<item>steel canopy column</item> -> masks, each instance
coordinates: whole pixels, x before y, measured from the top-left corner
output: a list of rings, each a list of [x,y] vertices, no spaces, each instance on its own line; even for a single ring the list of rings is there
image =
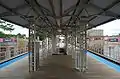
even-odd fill
[[[31,47],[31,38],[30,40],[31,36],[31,32],[29,27],[29,36],[28,47],[28,51],[29,57],[28,55],[29,67],[29,73],[31,70],[30,65],[31,61],[30,63],[31,60],[30,59]]]
[[[34,60],[34,66],[33,70],[36,71],[37,70],[36,67],[36,27],[37,26],[33,25],[34,29],[34,51],[32,55]]]
[[[80,44],[79,46],[80,41],[80,37],[78,36],[80,36],[79,32],[79,28],[76,35],[77,35],[77,69],[80,70],[81,68],[80,69],[81,65],[80,67],[81,64],[80,57],[81,59],[80,55],[81,51],[80,53]]]
[[[71,43],[72,49],[71,47],[72,56],[72,60],[73,64],[72,67],[75,68],[75,52],[74,48],[75,50],[74,45],[74,36],[72,31],[71,38]]]
[[[81,37],[79,30],[77,34],[78,36],[78,67],[80,72],[81,70],[81,64],[82,66],[81,57],[82,59],[81,54],[81,49],[80,44],[81,46],[81,41],[80,37]]]
[[[68,55],[72,55],[72,34],[69,34],[68,45],[69,43],[68,50]]]
[[[83,36],[81,32],[80,33],[80,41],[79,39],[80,45],[79,43],[80,47],[80,70],[82,73],[83,69],[83,61],[84,63],[83,59],[84,61],[83,55],[84,57],[83,52],[84,54],[83,49],[84,45],[83,44]]]
[[[81,70],[83,73],[86,69],[86,60],[87,62],[86,55],[87,44],[86,39],[86,31],[84,31],[80,33],[80,45],[81,57]]]
[[[53,29],[52,40],[52,53],[57,53],[56,50],[56,34],[54,30]]]
[[[29,72],[35,71],[34,70],[34,47],[33,38],[33,34],[34,34],[32,29],[29,28],[29,42],[28,47],[29,45],[28,49],[29,53],[29,58],[28,56],[29,60]],[[31,24],[31,26],[32,26],[32,25]]]
[[[77,34],[76,36],[77,32],[76,34],[76,27],[75,30],[75,68],[77,68],[77,53],[76,55],[77,51],[76,49],[77,45]]]
[[[36,69],[37,71],[40,65],[40,60],[39,62],[40,58],[39,56],[41,55],[39,55],[40,51],[39,52],[40,46],[40,44],[39,39],[36,39],[35,45],[35,49],[36,53],[35,51],[36,55],[36,58],[35,56],[36,60]]]
[[[83,52],[84,58],[84,63],[83,68],[84,66],[83,71],[85,71],[87,67],[87,37],[86,39],[87,34],[86,29],[83,34],[84,34],[83,45],[84,43],[84,54]],[[86,26],[85,25],[85,27],[86,27]]]
[[[66,32],[65,35],[65,48],[67,54],[68,52],[68,37],[67,30],[64,32]]]
[[[37,35],[36,26],[34,24],[34,71],[37,71],[40,65],[39,60],[39,51],[40,45],[39,38],[38,40],[36,33]]]
[[[48,56],[49,54],[49,36],[47,39],[47,46]]]
[[[39,52],[38,50],[37,52],[37,47],[35,46],[37,46],[36,42],[37,44],[36,40],[37,42],[36,38],[37,40],[36,31],[36,26],[34,25],[31,26],[35,28],[31,29],[29,29],[29,49],[28,47],[29,53],[29,72],[33,72],[36,71],[39,64],[38,65],[39,59],[38,61],[39,57],[40,56],[35,55],[38,54]]]

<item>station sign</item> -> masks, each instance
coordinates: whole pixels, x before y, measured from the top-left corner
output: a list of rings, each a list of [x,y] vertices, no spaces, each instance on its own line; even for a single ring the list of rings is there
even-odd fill
[[[6,38],[4,38],[4,42],[12,42],[12,39]]]
[[[114,37],[104,37],[104,40],[110,42],[120,42],[120,37],[116,37],[112,36]]]
[[[2,38],[0,38],[0,42],[4,42],[4,39]]]
[[[116,38],[112,38],[108,40],[111,42],[118,42],[118,39]]]
[[[4,37],[3,42],[16,42],[18,41],[14,38],[5,38]]]

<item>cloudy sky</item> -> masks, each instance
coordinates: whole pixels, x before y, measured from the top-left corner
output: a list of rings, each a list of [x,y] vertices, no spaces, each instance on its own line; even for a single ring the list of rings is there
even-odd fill
[[[114,20],[114,21],[107,23],[103,25],[99,26],[96,28],[94,29],[104,29],[104,35],[116,35],[120,33],[120,20]]]
[[[96,28],[93,29],[104,29],[104,35],[115,35],[120,33],[120,20],[117,20],[110,22],[103,25],[99,26]],[[12,34],[16,34],[21,33],[22,34],[26,34],[27,37],[28,35],[28,29],[20,27],[21,26],[14,25],[15,30],[10,33]],[[11,32],[4,31],[5,34],[6,32],[7,34]],[[3,31],[3,30],[0,29],[0,31]]]
[[[28,29],[22,27],[17,25],[13,24],[14,25],[13,28],[15,28],[12,32],[6,31],[5,31],[1,29],[0,30],[1,31],[7,34],[16,34],[21,33],[22,34],[26,34],[27,38],[28,36]]]

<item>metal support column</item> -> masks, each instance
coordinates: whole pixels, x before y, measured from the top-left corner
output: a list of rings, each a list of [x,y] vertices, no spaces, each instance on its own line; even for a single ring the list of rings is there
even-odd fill
[[[28,47],[29,53],[29,72],[31,72],[36,71],[39,64],[38,63],[39,56],[38,56],[35,54],[40,52],[38,51],[37,53],[36,48],[36,44],[37,46],[36,41],[36,37],[37,39],[36,34],[36,26],[34,25],[31,26],[35,28],[31,29],[29,29],[29,49]]]
[[[75,29],[75,53],[74,51],[75,55],[75,68],[77,68],[77,55],[76,52],[77,54],[76,50],[77,52],[76,48],[77,42],[77,38],[76,33],[77,35],[76,31],[76,27]]]
[[[75,58],[74,46],[74,36],[72,32],[71,37],[72,41],[71,39],[72,50],[72,58]]]
[[[29,60],[29,72],[32,72],[33,71],[32,66],[33,68],[32,58],[33,48],[33,44],[32,46],[33,42],[33,30],[29,28],[29,41],[28,45],[29,57],[28,56]]]
[[[57,53],[56,50],[56,35],[54,31],[53,30],[52,39],[52,53]]]
[[[49,36],[47,42],[47,46],[48,56],[49,54]]]
[[[81,57],[81,70],[83,73],[86,69],[86,60],[87,62],[86,55],[87,46],[86,37],[86,31],[84,31],[80,33],[81,37],[80,35],[80,45]]]
[[[66,29],[65,40],[65,48],[67,54],[68,52],[68,36],[67,31]]]

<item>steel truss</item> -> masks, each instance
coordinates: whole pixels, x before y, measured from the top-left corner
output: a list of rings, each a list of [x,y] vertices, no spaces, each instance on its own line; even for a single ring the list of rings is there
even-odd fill
[[[33,29],[29,29],[29,48],[28,46],[29,54],[29,72],[37,71],[39,66],[38,63],[39,65],[39,52],[40,42],[39,42],[37,37],[36,34],[36,26],[33,25],[31,26],[35,28]]]
[[[82,72],[86,71],[87,67],[87,55],[86,54],[87,44],[86,40],[87,42],[86,37],[86,30],[82,31],[79,30],[82,28],[75,28],[74,31],[73,31],[70,33],[69,34],[67,37],[68,41],[67,42],[69,43],[66,43],[72,45],[69,47],[69,45],[68,45],[67,49],[69,50],[67,50],[69,55],[72,55],[73,61],[73,68],[77,69]],[[84,29],[86,29],[86,26],[84,26]]]

